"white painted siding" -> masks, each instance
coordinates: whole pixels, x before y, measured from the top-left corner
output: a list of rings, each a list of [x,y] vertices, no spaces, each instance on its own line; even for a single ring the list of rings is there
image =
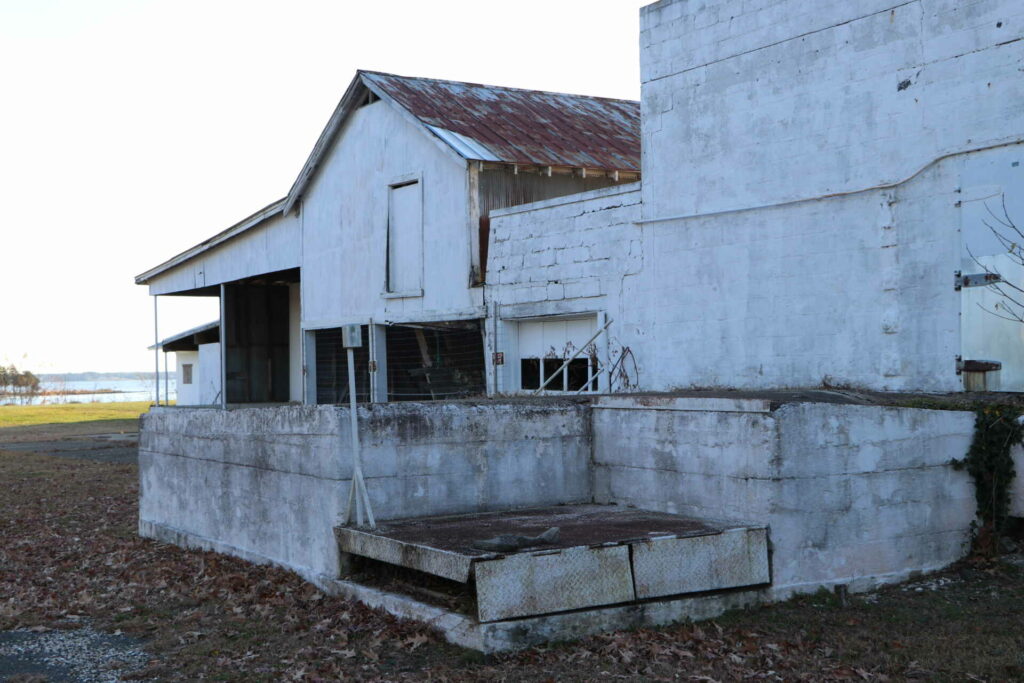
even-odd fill
[[[210,405],[219,404],[221,399],[221,356],[219,343],[199,344],[198,353],[199,358],[198,367],[198,376],[196,380],[198,388],[198,405]]]
[[[370,320],[413,321],[481,317],[482,295],[480,288],[470,288],[470,226],[467,163],[441,148],[387,101],[379,101],[356,110],[324,160],[302,203],[303,257],[303,324],[307,329]],[[387,296],[387,234],[391,186],[416,180],[422,203],[422,287],[422,295],[399,298]]]
[[[177,398],[176,405],[198,405],[200,401],[198,381],[200,377],[199,353],[195,351],[180,351],[175,353]],[[190,380],[186,384],[186,379]]]
[[[167,294],[216,285],[262,274],[300,267],[300,221],[298,215],[287,216],[275,216],[235,238],[153,278],[149,285],[150,294]]]

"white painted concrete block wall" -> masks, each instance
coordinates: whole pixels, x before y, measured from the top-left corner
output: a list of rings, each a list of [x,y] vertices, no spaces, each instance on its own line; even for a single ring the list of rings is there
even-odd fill
[[[772,548],[773,593],[780,596],[838,582],[863,587],[879,580],[897,580],[911,571],[943,567],[962,556],[975,510],[973,487],[967,473],[954,471],[948,462],[965,455],[973,432],[972,413],[822,404],[788,404],[774,410],[765,402],[737,402],[731,407],[705,405],[694,399],[606,398],[594,409],[595,496],[599,502],[616,502],[651,509],[769,525]]]
[[[340,522],[352,472],[347,410],[331,406],[295,406],[240,410],[158,409],[144,415],[140,439],[140,534],[186,545],[210,548],[251,559],[284,565],[311,579],[338,574],[338,555],[332,528]],[[592,498],[589,464],[589,411],[585,404],[569,402],[553,405],[386,404],[360,410],[364,473],[377,520],[583,502]]]
[[[713,212],[858,190],[904,180],[943,155],[1021,139],[1024,123],[1015,113],[1024,99],[1019,67],[1024,48],[1024,6],[1015,0],[829,1],[811,4],[797,0],[765,0],[746,4],[666,0],[641,10],[641,64],[643,87],[644,200],[646,217]]]
[[[503,371],[498,373],[494,390],[511,393],[517,389],[512,383],[516,349],[516,319],[568,314],[604,312],[614,318],[608,334],[617,341],[621,293],[624,281],[638,273],[643,263],[641,236],[635,224],[640,214],[640,190],[638,184],[628,184],[491,212],[487,297],[493,317],[487,342],[489,352],[502,351],[508,356]]]
[[[702,3],[667,0],[642,10],[641,61],[643,84],[643,270],[623,291],[633,305],[623,318],[641,366],[641,387],[655,389],[692,386],[771,387],[843,382],[878,389],[957,390],[960,386],[953,359],[960,352],[959,297],[948,284],[960,261],[958,190],[962,184],[960,160],[972,151],[1024,140],[1024,84],[1019,69],[1024,53],[1024,6],[1012,0],[963,3],[950,0],[823,2]]]
[[[947,166],[939,166],[898,190],[870,192],[823,202],[810,202],[731,215],[647,224],[643,228],[645,262],[641,274],[625,283],[624,298],[631,305],[622,309],[623,334],[640,362],[640,388],[658,390],[693,387],[736,387],[769,388],[827,385],[852,385],[888,390],[958,390],[955,357],[959,352],[959,301],[951,283],[958,263],[958,234],[952,226],[956,223],[955,181]]]

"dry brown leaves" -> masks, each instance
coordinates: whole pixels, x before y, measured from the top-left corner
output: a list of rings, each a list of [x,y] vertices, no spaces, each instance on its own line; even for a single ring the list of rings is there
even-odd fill
[[[844,662],[840,646],[809,637],[799,628],[789,629],[785,638],[765,631],[705,624],[604,635],[578,642],[487,658],[449,645],[421,625],[406,623],[349,601],[327,596],[290,572],[208,552],[189,551],[137,537],[137,468],[0,452],[0,538],[0,630],[21,627],[74,628],[76,615],[90,617],[98,627],[142,637],[155,658],[137,677],[167,680],[227,679],[324,681],[345,678],[392,680],[588,680],[599,678],[712,681],[739,680],[890,680],[881,666],[852,666]],[[899,677],[927,676],[927,668],[902,666]]]

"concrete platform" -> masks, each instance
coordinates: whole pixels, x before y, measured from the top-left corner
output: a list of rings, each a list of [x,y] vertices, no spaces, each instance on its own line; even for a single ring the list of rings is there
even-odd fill
[[[340,551],[475,585],[479,622],[486,622],[570,611],[692,593],[769,583],[767,528],[725,524],[617,506],[571,505],[545,508],[392,521],[372,530],[339,527],[335,529]],[[552,526],[561,529],[558,541],[507,553],[491,553],[474,548],[474,541],[507,534],[534,537]]]

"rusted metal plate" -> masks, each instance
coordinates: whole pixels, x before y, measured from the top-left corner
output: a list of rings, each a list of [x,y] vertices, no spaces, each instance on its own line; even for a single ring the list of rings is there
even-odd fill
[[[681,538],[670,536],[655,538],[633,544],[633,570],[637,598],[641,599],[767,583],[770,579],[768,561],[767,532],[766,528],[731,528],[716,534]]]
[[[376,72],[361,71],[360,75],[368,85],[401,105],[466,158],[511,163],[640,172],[640,102],[422,78],[406,77]]]
[[[628,545],[596,548],[576,547],[533,553],[521,553],[490,561],[478,561],[474,567],[477,588],[478,618],[483,622],[633,601],[634,595]]]
[[[335,527],[335,534],[341,551],[376,560],[421,571],[464,583],[468,581],[473,557],[467,555],[419,544],[405,542],[377,534],[369,533],[346,527]]]

